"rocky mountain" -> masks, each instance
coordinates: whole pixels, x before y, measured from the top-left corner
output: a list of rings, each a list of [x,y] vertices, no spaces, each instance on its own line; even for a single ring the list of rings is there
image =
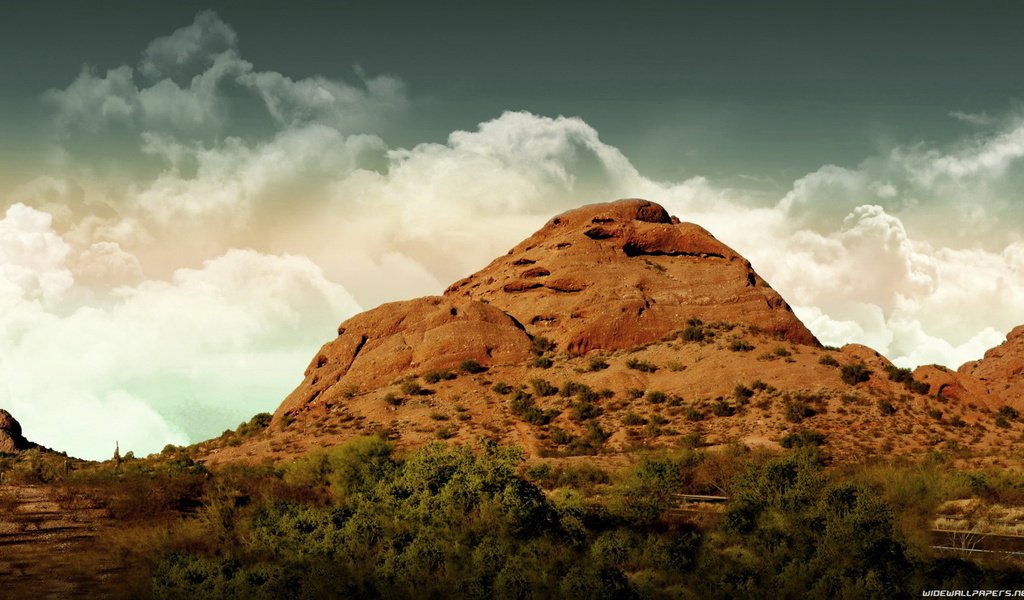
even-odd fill
[[[499,307],[523,323],[531,334],[549,336],[563,351],[578,354],[592,350],[630,348],[662,337],[692,318],[748,324],[792,342],[817,346],[815,337],[793,314],[787,303],[755,272],[749,262],[698,225],[679,222],[658,205],[641,199],[586,206],[554,217],[542,229],[479,272],[450,286],[445,296],[474,299]]]
[[[1011,332],[1006,343],[957,371],[934,366],[899,370],[875,350],[854,344],[838,349],[822,347],[785,302],[744,258],[697,225],[681,222],[655,203],[636,199],[587,206],[553,217],[543,228],[477,273],[451,285],[443,295],[386,304],[346,320],[314,357],[299,385],[278,408],[268,429],[256,435],[229,434],[203,444],[207,462],[278,459],[373,432],[412,446],[443,438],[469,442],[483,436],[523,446],[531,457],[591,454],[626,458],[639,449],[677,445],[683,440],[768,446],[823,439],[836,460],[859,460],[872,455],[919,455],[934,451],[969,452],[974,463],[999,465],[1012,460],[1008,447],[1024,444],[1024,426],[1017,414],[1024,391],[1024,327]]]

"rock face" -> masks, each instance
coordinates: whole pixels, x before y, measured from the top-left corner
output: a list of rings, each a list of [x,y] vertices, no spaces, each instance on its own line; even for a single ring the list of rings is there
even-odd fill
[[[684,328],[690,318],[750,324],[793,342],[818,346],[816,338],[794,315],[785,300],[754,272],[749,262],[698,225],[680,222],[657,204],[642,200],[626,200],[590,205],[554,217],[542,229],[479,272],[450,286],[444,296],[479,300],[506,311],[526,326],[529,333],[554,339],[559,350],[577,354],[596,349],[622,349],[655,340],[673,331]]]
[[[11,454],[32,448],[34,445],[23,437],[21,426],[7,410],[0,409],[0,453],[6,453]]]
[[[461,361],[474,360],[484,365],[521,362],[531,357],[532,336],[543,335],[556,343],[556,350],[578,355],[590,350],[627,348],[654,341],[685,327],[690,318],[752,325],[792,342],[818,346],[818,342],[779,295],[753,271],[749,262],[697,225],[679,222],[660,206],[641,199],[591,205],[555,217],[540,230],[481,271],[452,285],[442,296],[386,304],[349,319],[339,327],[337,338],[323,346],[306,371],[304,380],[276,411],[275,419],[306,405],[331,404],[343,395],[384,385],[408,374],[457,368]]]
[[[481,302],[461,298],[427,297],[413,300],[385,304],[351,318],[340,325],[337,338],[323,346],[306,370],[303,382],[288,397],[277,411],[279,416],[297,407],[316,402],[330,402],[346,392],[384,385],[407,373],[456,368],[464,361],[474,360],[483,365],[519,362],[530,356],[532,342],[521,324],[499,309]]]

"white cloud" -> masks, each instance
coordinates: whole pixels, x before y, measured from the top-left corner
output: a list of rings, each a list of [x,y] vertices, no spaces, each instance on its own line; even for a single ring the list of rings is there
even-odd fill
[[[192,24],[181,28],[169,35],[154,39],[144,51],[140,69],[143,74],[154,80],[177,76],[190,77],[193,73],[205,71],[217,56],[237,49],[238,37],[232,27],[222,21],[214,12],[207,10],[197,14]]]
[[[205,439],[257,412],[272,409],[300,378],[311,351],[344,318],[360,309],[342,287],[325,279],[321,270],[303,257],[266,255],[249,250],[232,250],[197,269],[179,269],[170,281],[150,281],[117,290],[118,299],[109,306],[84,306],[65,312],[36,310],[30,327],[8,327],[6,343],[0,349],[0,402],[20,419],[33,440],[91,459],[108,456],[115,439],[126,449],[151,453],[166,444]],[[6,324],[12,316],[9,312],[0,321]]]
[[[8,208],[4,217],[0,222],[0,302],[11,302],[23,300],[40,301],[45,305],[52,305],[61,299],[73,283],[71,274],[64,264],[70,248],[52,228],[52,218],[49,214],[38,211],[22,204],[14,204]]]

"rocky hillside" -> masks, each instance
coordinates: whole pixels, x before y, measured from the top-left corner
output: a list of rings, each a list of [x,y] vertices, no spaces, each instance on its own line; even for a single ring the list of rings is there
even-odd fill
[[[522,445],[530,456],[600,455],[609,460],[631,456],[635,450],[689,443],[765,445],[823,444],[836,460],[858,460],[874,454],[922,455],[934,451],[950,452],[981,465],[1017,462],[1024,426],[1018,419],[1024,363],[1024,327],[1014,331],[1005,344],[957,371],[925,366],[913,372],[897,368],[872,349],[853,344],[840,349],[823,348],[782,299],[754,270],[748,261],[695,224],[681,223],[657,204],[637,199],[582,207],[551,219],[542,229],[479,272],[451,285],[444,295],[382,305],[341,323],[337,337],[318,351],[296,390],[282,403],[265,431],[227,434],[202,445],[208,462],[281,459],[365,433],[378,433],[412,446],[438,439],[470,441],[482,436]]]

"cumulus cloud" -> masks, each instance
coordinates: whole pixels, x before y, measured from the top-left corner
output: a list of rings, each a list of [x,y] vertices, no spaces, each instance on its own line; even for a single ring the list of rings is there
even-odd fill
[[[96,144],[96,135],[113,131],[138,135],[143,132],[157,132],[187,139],[213,140],[229,126],[231,97],[245,91],[262,101],[268,117],[284,125],[324,123],[346,132],[366,132],[402,110],[408,105],[404,83],[396,77],[385,75],[370,77],[358,70],[358,83],[318,76],[294,80],[276,71],[259,71],[239,54],[237,34],[212,11],[203,11],[196,16],[194,22],[150,43],[143,53],[138,70],[123,64],[98,75],[92,67],[84,67],[76,79],[64,89],[49,89],[43,97],[54,108],[56,133],[66,146],[73,138]]]
[[[91,458],[107,457],[115,440],[138,452],[153,452],[167,443],[184,443],[216,435],[226,426],[261,410],[272,410],[300,376],[311,350],[339,320],[360,309],[340,285],[327,281],[321,269],[303,257],[269,255],[250,250],[232,250],[193,269],[180,269],[167,281],[152,280],[116,289],[116,299],[108,305],[68,307],[51,306],[53,297],[70,292],[74,283],[66,264],[67,246],[49,226],[47,215],[18,204],[0,223],[0,264],[5,270],[2,281],[20,287],[20,296],[4,293],[6,311],[0,316],[0,331],[4,331],[0,354],[0,403],[16,414],[36,441]],[[103,266],[135,266],[114,248],[98,248]]]
[[[231,26],[225,23],[212,11],[202,11],[196,15],[192,24],[178,29],[170,35],[157,38],[150,43],[143,53],[140,70],[143,74],[151,79],[156,80],[166,77],[188,77],[193,73],[205,71],[210,65],[214,57],[234,51],[237,47],[238,39],[237,34]]]

